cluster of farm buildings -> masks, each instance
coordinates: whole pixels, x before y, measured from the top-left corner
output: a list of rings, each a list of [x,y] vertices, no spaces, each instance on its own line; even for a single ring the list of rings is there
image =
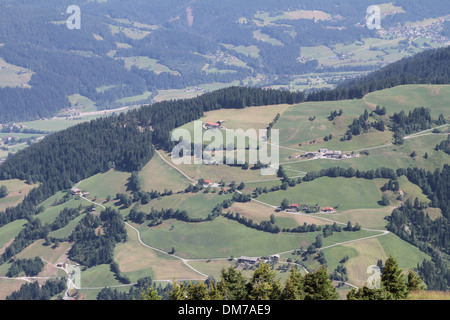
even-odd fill
[[[277,261],[280,259],[280,255],[276,254],[265,258],[253,257],[241,256],[241,257],[237,259],[239,263],[246,264],[256,264],[260,262],[266,263],[270,261]]]
[[[337,159],[335,160],[343,159],[347,159],[357,157],[360,155],[354,153],[350,153],[346,154],[339,150],[330,150],[323,148],[318,150],[318,152],[307,152],[306,154],[297,156],[297,158],[306,159]]]
[[[294,213],[305,209],[307,207],[301,205],[297,203],[293,203],[284,211],[290,212],[294,212]],[[318,211],[322,212],[323,213],[335,213],[335,209],[332,207],[323,207],[321,208],[317,207]]]

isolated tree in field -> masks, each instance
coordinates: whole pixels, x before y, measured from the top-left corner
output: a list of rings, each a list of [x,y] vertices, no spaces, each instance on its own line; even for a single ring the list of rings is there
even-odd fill
[[[320,234],[316,236],[314,245],[315,245],[316,248],[321,248],[323,244],[323,235],[320,235]]]

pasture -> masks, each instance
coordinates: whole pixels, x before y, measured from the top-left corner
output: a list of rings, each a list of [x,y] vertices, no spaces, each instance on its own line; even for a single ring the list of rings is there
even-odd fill
[[[382,179],[371,180],[352,178],[336,178],[322,177],[310,182],[304,182],[294,187],[291,187],[284,191],[282,190],[263,194],[258,197],[258,200],[275,206],[279,206],[284,198],[288,199],[290,203],[298,203],[312,205],[317,205],[320,207],[338,207],[339,211],[355,209],[363,209],[378,208],[381,206],[377,203],[381,198],[381,192],[376,184],[377,180],[386,180]]]

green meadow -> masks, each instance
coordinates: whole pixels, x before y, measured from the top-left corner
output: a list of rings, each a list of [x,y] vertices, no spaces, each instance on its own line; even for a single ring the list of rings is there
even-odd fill
[[[384,183],[384,179],[379,179],[371,180],[352,178],[336,178],[322,177],[310,182],[304,182],[300,184],[283,191],[283,190],[263,194],[257,198],[258,200],[275,206],[279,206],[284,198],[288,199],[290,203],[299,203],[313,205],[317,204],[321,207],[334,207],[338,206],[339,211],[362,208],[377,208],[381,206],[377,203],[381,198],[381,192],[377,184]]]

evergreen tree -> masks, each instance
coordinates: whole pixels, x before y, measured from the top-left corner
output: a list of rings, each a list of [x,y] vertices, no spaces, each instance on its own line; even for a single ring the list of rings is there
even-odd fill
[[[298,272],[296,268],[291,268],[290,275],[286,281],[285,286],[282,292],[281,299],[284,300],[304,300],[305,296],[304,289],[304,277]]]
[[[141,290],[140,297],[141,300],[161,300],[162,298],[163,297],[159,296],[157,292],[153,286],[149,285],[145,290]]]
[[[316,273],[311,272],[305,275],[304,284],[305,300],[335,300],[339,297],[336,289],[333,285],[331,281],[327,272],[326,267],[321,266]]]
[[[402,271],[399,267],[396,259],[391,255],[386,261],[383,272],[381,276],[381,283],[384,288],[392,299],[401,299],[406,298],[408,294],[407,287],[405,280],[402,275]]]
[[[242,273],[237,271],[232,267],[226,269],[222,269],[221,274],[221,281],[217,284],[217,289],[221,294],[225,300],[245,300],[247,297],[246,279],[243,277]]]
[[[248,286],[248,298],[251,300],[277,300],[281,297],[282,287],[280,281],[275,278],[275,272],[270,269],[270,265],[266,263],[260,263],[257,269],[255,270],[251,280]]]

